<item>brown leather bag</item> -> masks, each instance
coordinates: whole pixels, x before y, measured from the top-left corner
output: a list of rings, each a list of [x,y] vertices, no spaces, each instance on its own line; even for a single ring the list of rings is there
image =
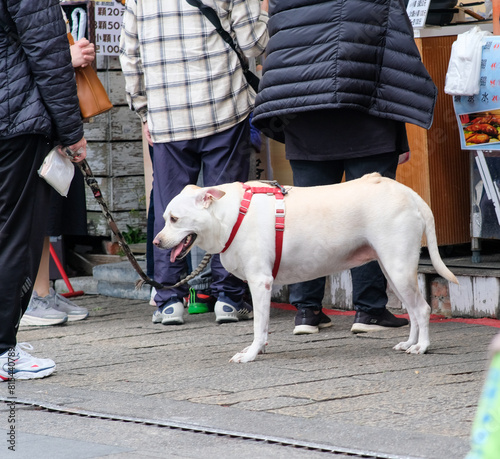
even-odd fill
[[[76,78],[77,90],[82,117],[85,119],[95,116],[110,110],[113,106],[105,90],[94,69],[88,64],[85,68],[79,67],[74,69]],[[68,39],[70,46],[74,44],[74,40],[71,34],[68,32]]]

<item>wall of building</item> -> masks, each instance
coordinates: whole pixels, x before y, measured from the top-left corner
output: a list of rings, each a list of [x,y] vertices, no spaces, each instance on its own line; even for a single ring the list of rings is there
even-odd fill
[[[85,136],[88,142],[87,161],[101,189],[103,197],[120,231],[127,231],[128,227],[146,229],[146,203],[141,123],[137,115],[130,110],[126,102],[123,77],[118,58],[98,56],[96,60],[99,77],[107,91],[114,108],[110,111],[95,117],[85,124]],[[113,236],[103,214],[89,187],[86,186],[88,231],[90,236]]]

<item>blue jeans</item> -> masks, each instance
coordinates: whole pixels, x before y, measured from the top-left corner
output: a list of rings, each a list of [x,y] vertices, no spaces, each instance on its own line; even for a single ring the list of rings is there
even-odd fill
[[[250,141],[250,131],[248,119],[225,131],[199,139],[158,144],[154,144],[153,166],[154,176],[153,194],[154,198],[154,231],[156,235],[164,226],[163,213],[169,202],[188,184],[196,184],[202,168],[204,186],[210,186],[237,181],[247,181],[249,173]],[[212,277],[213,281],[211,285],[212,294],[216,297],[223,292],[236,302],[241,299],[245,291],[245,283],[226,271],[221,264],[219,255],[213,255],[211,263]],[[170,262],[170,250],[161,250],[154,246],[154,280],[165,285],[176,284],[187,270],[186,259]],[[187,296],[189,291],[188,283],[174,289],[158,290],[155,299],[158,305],[168,300],[173,296],[180,298]]]
[[[340,183],[345,172],[346,181],[362,177],[365,173],[377,172],[386,177],[395,178],[399,157],[398,153],[392,152],[368,157],[331,161],[310,161],[294,160],[290,161],[293,173],[294,186],[313,186]],[[351,269],[351,273],[353,288],[353,301],[355,309],[370,313],[379,311],[386,307],[388,299],[386,293],[387,281],[377,261],[373,261],[362,266]],[[325,288],[325,277],[313,280],[289,285],[289,302],[298,308],[311,307],[315,309],[321,309]]]

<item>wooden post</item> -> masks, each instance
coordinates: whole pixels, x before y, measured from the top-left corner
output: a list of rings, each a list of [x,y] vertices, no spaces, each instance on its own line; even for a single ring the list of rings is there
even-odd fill
[[[493,34],[496,35],[500,35],[500,0],[492,0],[493,13],[492,17],[493,25]]]

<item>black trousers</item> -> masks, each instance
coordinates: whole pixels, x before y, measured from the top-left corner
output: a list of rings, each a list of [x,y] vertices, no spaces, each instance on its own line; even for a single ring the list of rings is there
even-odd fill
[[[39,266],[44,240],[50,193],[50,186],[39,177],[37,172],[44,158],[53,146],[50,140],[42,135],[25,135],[7,139],[0,139],[0,354],[16,345],[16,337],[20,319],[28,305]]]
[[[347,181],[362,177],[365,173],[377,172],[386,177],[395,178],[399,155],[395,152],[344,160],[322,161],[308,161],[294,160],[290,161],[293,173],[294,186],[311,186],[332,184],[341,182],[344,173]],[[353,301],[355,309],[374,314],[383,310],[388,300],[386,293],[387,281],[377,261],[373,261],[365,265],[351,269],[351,273],[353,288]],[[311,307],[320,310],[325,289],[325,277],[313,280],[289,285],[289,302],[298,308]]]

